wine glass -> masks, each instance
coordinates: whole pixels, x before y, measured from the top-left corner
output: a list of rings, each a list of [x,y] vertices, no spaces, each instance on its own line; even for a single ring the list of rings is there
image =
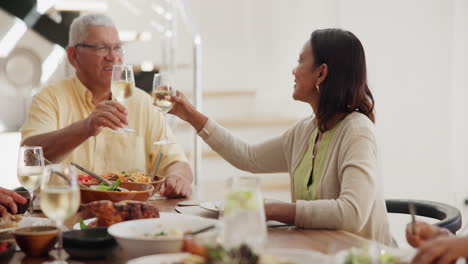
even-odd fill
[[[152,90],[153,103],[159,110],[163,114],[164,118],[164,135],[162,140],[154,142],[154,144],[171,144],[176,143],[171,141],[167,138],[167,114],[172,108],[175,103],[169,100],[168,101],[168,97],[176,95],[176,90],[171,82],[169,75],[161,73],[155,73],[153,80],[153,92]]]
[[[261,253],[267,240],[267,235],[266,220],[262,194],[260,190],[260,179],[257,177],[233,177],[228,180],[228,193],[226,199],[222,217],[221,236],[221,240],[224,247],[229,248],[237,248],[244,244],[249,246],[255,253]]]
[[[39,146],[20,146],[19,153],[17,169],[17,176],[19,181],[24,188],[28,190],[31,198],[28,211],[28,215],[33,215],[33,208],[34,194],[35,190],[39,187],[40,183],[41,176],[43,172],[44,164],[43,149]]]
[[[63,259],[62,252],[62,231],[64,221],[76,213],[80,204],[80,193],[77,175],[75,168],[69,165],[53,164],[45,167],[41,182],[41,194],[40,204],[42,212],[49,218],[56,222],[58,230],[58,243],[57,256],[56,260],[48,263],[59,264],[68,263]]]
[[[131,65],[113,65],[112,77],[111,88],[112,95],[115,100],[121,104],[125,106],[125,100],[131,97],[135,88],[135,82],[134,78],[133,69]],[[126,127],[124,128],[120,128],[113,131],[118,133],[129,132],[135,132],[135,130]]]

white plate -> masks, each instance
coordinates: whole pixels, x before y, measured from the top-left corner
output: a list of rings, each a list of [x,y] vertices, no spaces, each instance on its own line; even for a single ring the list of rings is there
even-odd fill
[[[84,222],[87,226],[88,225],[92,222],[96,220],[96,218],[89,218],[91,219],[85,219]],[[73,227],[74,230],[81,230],[79,221],[78,223],[76,223]]]
[[[265,255],[273,256],[277,260],[286,262],[286,261],[295,263],[299,264],[322,263],[329,263],[330,256],[323,254],[319,252],[315,251],[300,249],[273,248],[266,249]]]
[[[170,264],[174,262],[175,263],[182,260],[190,255],[189,253],[174,253],[170,254],[164,254],[152,255],[133,259],[127,262],[127,264]]]
[[[319,252],[297,249],[282,249],[274,248],[272,249],[267,249],[264,255],[273,256],[275,260],[282,261],[288,261],[297,264],[322,263],[328,263],[330,257]],[[189,253],[176,253],[174,254],[164,254],[152,255],[138,258],[130,260],[127,264],[169,264],[178,262],[190,255]]]
[[[385,252],[389,253],[393,256],[398,257],[401,261],[406,262],[410,262],[415,255],[417,251],[416,249],[412,248],[407,248],[403,249],[395,248],[384,246],[380,246],[380,249],[377,244],[373,243],[368,248],[369,252],[377,252],[385,253]],[[352,249],[349,249],[338,252],[334,257],[334,263],[344,263],[346,258]],[[375,253],[374,254],[370,253],[371,255],[375,255]]]
[[[0,229],[0,232],[3,232],[13,230],[17,228],[25,227],[30,226],[38,226],[55,225],[55,222],[52,220],[47,218],[41,217],[30,217],[26,216],[19,222],[17,227],[6,228],[4,229]]]
[[[224,207],[225,201],[223,200],[220,200],[216,201],[209,201],[200,203],[199,206],[204,209],[218,213],[222,213],[220,212],[224,211]]]
[[[209,201],[203,202],[199,204],[200,207],[205,209],[211,211],[218,213],[222,213],[224,211],[225,201],[226,200],[217,200],[213,201]],[[279,203],[284,202],[276,199],[266,198],[265,198],[264,201],[266,203]]]
[[[183,233],[190,231],[194,231],[212,225],[218,225],[218,220],[203,218],[198,216],[173,213],[160,212],[160,218],[156,218],[133,220],[123,222],[112,225],[108,228],[108,232],[115,238],[122,249],[129,255],[135,257],[150,255],[158,253],[176,253],[181,251],[182,243],[182,236],[169,236],[143,237],[144,234],[153,233],[158,233],[162,231],[169,232],[173,229],[177,229]],[[198,242],[203,243],[210,242],[214,240],[217,234],[217,230],[212,230],[200,234],[194,237]]]

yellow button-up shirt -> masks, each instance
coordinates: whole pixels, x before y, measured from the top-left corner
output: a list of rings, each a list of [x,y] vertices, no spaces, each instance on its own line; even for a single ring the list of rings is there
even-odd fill
[[[160,149],[160,145],[154,145],[153,142],[159,140],[163,137],[164,120],[162,115],[152,104],[151,96],[139,89],[134,89],[133,95],[125,101],[125,105],[128,110],[128,127],[137,130],[133,133],[116,133],[106,127],[99,135],[89,138],[70,153],[63,162],[74,162],[101,174],[111,171],[135,171],[151,173],[155,165]],[[92,94],[80,81],[76,76],[47,86],[35,95],[30,106],[27,118],[21,129],[22,141],[29,137],[61,129],[73,123],[87,118],[96,106],[92,102]],[[164,154],[157,175],[165,175],[166,168],[172,163],[177,161],[188,162],[181,146],[177,144],[171,144],[162,146]],[[170,140],[176,140],[168,127],[167,135]]]

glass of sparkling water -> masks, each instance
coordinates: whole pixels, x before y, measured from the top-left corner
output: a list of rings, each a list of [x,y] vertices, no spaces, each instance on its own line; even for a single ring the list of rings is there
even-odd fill
[[[253,249],[254,252],[259,253],[263,250],[267,237],[266,221],[262,194],[260,188],[260,179],[257,177],[233,177],[228,180],[228,191],[225,202],[224,210],[222,216],[222,223],[220,235],[221,241],[224,247],[229,248],[239,247],[240,245],[245,244]]]

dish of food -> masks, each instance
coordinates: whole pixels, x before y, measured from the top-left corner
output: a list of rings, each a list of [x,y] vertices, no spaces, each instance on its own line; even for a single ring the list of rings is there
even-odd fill
[[[256,260],[255,264],[298,264],[321,263],[328,263],[328,256],[318,252],[296,249],[267,249],[265,253]],[[128,264],[203,264],[208,263],[206,259],[198,255],[189,253],[175,253],[171,254],[161,254],[142,257],[128,261]],[[247,262],[239,262],[242,263],[249,263]]]
[[[83,218],[87,219],[95,216],[95,221],[83,222],[87,225],[94,227],[106,227],[116,223],[130,220],[150,218],[159,218],[159,210],[155,206],[148,203],[133,201],[122,201],[114,203],[110,201],[97,201],[82,205],[79,215]]]
[[[6,215],[0,218],[0,231],[3,229],[7,229],[16,227],[23,217],[23,215],[15,215],[8,213],[6,213]]]
[[[140,172],[131,172],[133,173],[123,171],[121,172],[109,172],[101,176],[111,181],[117,181],[119,178],[123,182],[149,183],[151,182],[151,177],[147,176]],[[79,181],[84,184],[97,184],[100,182],[99,181],[91,176],[87,175],[79,175]]]
[[[81,203],[89,203],[94,201],[107,200],[114,202],[122,201],[127,200],[142,201],[146,201],[150,198],[153,193],[154,189],[153,185],[149,184],[142,183],[124,182],[119,183],[119,187],[129,191],[121,191],[99,190],[95,190],[88,188],[80,188],[81,198]],[[83,184],[88,187],[94,184]]]
[[[160,212],[160,218],[133,220],[115,224],[109,227],[108,231],[117,241],[120,246],[126,253],[132,257],[137,257],[159,253],[172,253],[181,252],[183,239],[183,234],[192,231],[201,229],[211,225],[218,225],[218,220],[199,217],[199,216]],[[215,229],[196,235],[195,238],[198,241],[205,241],[207,242],[216,240],[217,231]]]
[[[404,249],[393,248],[387,247],[380,247],[373,245],[361,248],[351,248],[351,249],[338,252],[334,257],[335,263],[354,264],[371,264],[375,263],[382,264],[397,264],[410,262],[414,256],[416,252],[416,250],[412,248]]]
[[[2,217],[0,218],[0,222],[2,222],[6,224],[3,228],[0,228],[0,232],[4,232],[14,230],[12,229],[19,228],[29,226],[41,226],[54,225],[53,221],[47,218],[41,217],[28,217],[30,216],[25,217],[22,215],[10,215],[14,218],[8,217]],[[9,226],[10,227],[5,227],[5,226]]]

